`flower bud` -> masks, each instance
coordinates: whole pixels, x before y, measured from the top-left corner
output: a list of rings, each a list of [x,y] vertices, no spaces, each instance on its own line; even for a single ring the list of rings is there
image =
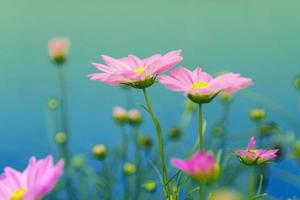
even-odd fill
[[[298,160],[300,160],[300,140],[297,140],[293,146],[292,153],[293,157]]]
[[[190,100],[188,100],[190,99],[186,100],[185,107],[185,109],[189,111],[189,112],[193,112],[195,110],[196,106],[196,104]]]
[[[168,137],[173,140],[177,140],[181,138],[182,134],[183,134],[181,129],[179,127],[175,127],[171,129],[170,129],[168,133]]]
[[[127,122],[128,118],[128,116],[126,110],[121,107],[114,107],[113,112],[113,118],[115,121],[117,123],[121,125],[125,124]]]
[[[226,189],[223,189],[212,193],[211,194],[208,199],[211,200],[244,200],[243,196],[240,194],[234,191]]]
[[[272,121],[264,123],[260,126],[260,133],[263,135],[269,135],[273,133],[274,133],[274,130],[275,132],[278,128],[277,125],[278,127],[277,123],[276,123]]]
[[[219,97],[221,101],[221,102],[226,103],[230,103],[232,101],[233,97],[231,93],[225,92],[221,92],[219,96]]]
[[[266,113],[265,112],[263,109],[254,109],[250,111],[250,118],[254,121],[260,121],[265,118]]]
[[[48,109],[51,110],[56,110],[58,108],[59,104],[58,100],[54,98],[53,98],[49,100],[48,103]]]
[[[128,121],[130,125],[135,126],[140,125],[142,121],[142,117],[140,112],[138,111],[140,110],[135,109],[131,109],[128,113]]]
[[[299,75],[295,78],[294,83],[294,85],[296,89],[300,90],[300,75]]]
[[[156,182],[152,181],[146,181],[148,182],[144,183],[142,187],[144,188],[144,190],[151,193],[156,191],[157,187],[157,186]]]
[[[215,136],[220,136],[224,133],[224,129],[221,125],[217,124],[214,126],[213,127],[212,131]]]
[[[67,138],[67,136],[65,132],[58,132],[55,136],[55,141],[60,144],[62,144],[66,142]]]
[[[48,44],[48,47],[49,55],[53,62],[54,62],[57,64],[63,64],[66,59],[67,54],[69,49],[69,39],[65,38],[55,38],[51,40],[50,40]]]
[[[107,150],[106,146],[102,144],[97,144],[99,145],[95,145],[92,150],[92,153],[95,158],[101,160],[105,159],[107,154]]]
[[[73,156],[71,160],[71,164],[72,168],[79,169],[84,166],[85,162],[85,158],[84,155],[78,154],[74,156]]]
[[[151,138],[146,135],[139,135],[138,137],[138,141],[137,141],[139,146],[144,149],[147,149],[148,150],[152,147],[153,143]]]
[[[136,165],[132,163],[125,163],[123,166],[123,170],[124,174],[129,175],[135,174],[136,170]]]

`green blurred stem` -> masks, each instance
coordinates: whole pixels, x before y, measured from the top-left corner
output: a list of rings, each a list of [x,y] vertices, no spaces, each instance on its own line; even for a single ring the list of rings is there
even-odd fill
[[[203,151],[204,151],[204,146],[203,131],[203,124],[202,109],[202,104],[199,104],[199,111],[198,115],[199,114],[198,118],[199,132],[199,140],[200,150]]]
[[[128,144],[128,138],[126,133],[125,126],[123,125],[121,125],[122,137],[122,151],[121,149],[122,157],[122,174],[123,184],[124,200],[129,199],[130,190],[129,192],[129,186],[128,182],[127,177],[124,172],[123,169],[123,167],[127,160]]]
[[[253,181],[254,177],[253,168],[251,165],[249,168],[249,200],[251,200],[254,196],[254,189],[253,185],[254,183]]]
[[[66,76],[65,78],[64,68],[63,66],[59,66],[57,67],[58,71],[58,73],[60,92],[60,101],[61,121],[61,131],[65,133],[67,137],[66,141],[62,144],[62,151],[63,155],[62,155],[65,161],[66,167],[68,167],[69,163],[69,153],[68,146],[69,134],[68,115],[68,106],[67,91]]]
[[[165,160],[164,144],[163,142],[162,131],[159,123],[156,117],[155,116],[150,103],[147,93],[146,89],[144,87],[143,92],[147,107],[149,113],[155,126],[157,135],[158,144],[160,156],[160,160],[162,169],[163,177],[163,188],[166,198],[168,198],[170,194],[170,189],[168,183],[169,178],[168,177],[168,173]]]
[[[205,184],[201,183],[198,185],[200,186],[199,189],[199,200],[204,200],[204,185]]]
[[[69,137],[68,122],[68,105],[67,92],[67,88],[66,79],[63,66],[57,66],[58,71],[58,75],[60,91],[60,101],[61,121],[61,131],[62,131],[66,134],[67,138],[65,142],[60,146],[62,156],[65,162],[65,168],[67,176],[66,175],[65,181],[68,198],[69,199],[71,200],[73,195],[71,194],[73,194],[70,177],[68,177],[69,168],[69,164],[70,158],[68,144]]]

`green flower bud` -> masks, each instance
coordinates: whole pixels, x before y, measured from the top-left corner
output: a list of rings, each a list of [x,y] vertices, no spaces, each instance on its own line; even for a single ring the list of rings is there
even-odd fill
[[[260,133],[263,135],[269,135],[271,134],[278,129],[277,124],[274,122],[270,121],[270,122],[263,123],[260,127]]]
[[[211,193],[208,199],[211,200],[245,200],[242,195],[234,191],[232,191],[227,189],[224,189],[214,192]]]
[[[250,112],[250,118],[254,121],[260,121],[265,118],[266,112],[265,114],[265,110],[261,109],[252,109]]]
[[[138,144],[140,147],[148,150],[152,147],[153,143],[151,138],[146,135],[139,135],[138,139],[137,143],[138,141]]]
[[[294,145],[292,150],[292,154],[295,159],[300,160],[300,140],[297,140]]]
[[[300,88],[300,75],[299,75],[295,78],[294,83],[295,88],[299,90]]]
[[[232,101],[233,97],[231,93],[225,92],[221,92],[219,95],[220,100],[224,103],[230,103]]]
[[[157,186],[156,182],[152,181],[148,181],[144,183],[142,187],[144,188],[144,190],[151,193],[156,191],[157,187]]]
[[[92,150],[92,153],[95,158],[101,160],[105,159],[107,154],[107,150],[106,146],[102,144],[97,144],[99,145],[95,145]]]
[[[193,112],[195,110],[196,106],[196,104],[190,100],[188,100],[190,99],[186,100],[185,107],[185,109],[189,111],[189,112]]]
[[[125,124],[127,122],[128,118],[127,111],[121,107],[117,107],[119,106],[115,107],[114,106],[113,113],[113,118],[115,121],[117,123],[121,125]]]
[[[66,142],[67,138],[67,136],[65,132],[58,132],[55,136],[55,141],[60,144],[62,144]]]
[[[123,166],[123,171],[125,175],[131,175],[136,173],[136,165],[132,163],[125,163]]]
[[[138,111],[140,110],[134,109],[130,109],[132,110],[128,111],[128,121],[130,125],[135,126],[140,125],[142,121],[142,117],[140,112]]]
[[[170,129],[168,133],[168,137],[173,140],[177,140],[180,139],[183,134],[182,130],[180,128],[176,127],[173,127],[175,128]]]
[[[54,98],[53,98],[49,100],[48,103],[48,109],[51,110],[56,110],[58,108],[59,104],[58,100]]]
[[[224,130],[224,128],[220,125],[215,125],[212,130],[212,131],[215,136],[219,136],[223,134]]]
[[[84,166],[85,162],[85,158],[84,155],[80,154],[76,154],[78,155],[73,156],[71,160],[71,166],[76,169],[79,169]]]

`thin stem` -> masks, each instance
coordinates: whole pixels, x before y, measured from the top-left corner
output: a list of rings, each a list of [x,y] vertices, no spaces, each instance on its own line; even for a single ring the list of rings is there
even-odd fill
[[[254,192],[253,185],[253,168],[251,165],[249,168],[249,200],[251,200],[253,197]]]
[[[204,184],[200,183],[199,186],[200,186],[199,189],[199,200],[204,200]]]
[[[62,147],[63,157],[65,160],[66,166],[68,166],[69,162],[69,154],[68,147],[69,133],[68,114],[68,108],[67,89],[66,80],[63,66],[58,66],[58,73],[60,92],[60,98],[61,124],[61,131],[65,133],[67,137],[66,141],[63,143]]]
[[[69,160],[70,154],[69,156],[68,142],[69,138],[68,121],[68,111],[67,88],[65,75],[63,66],[57,66],[58,72],[59,83],[60,91],[60,101],[61,121],[61,131],[62,131],[66,134],[67,138],[65,142],[60,146],[62,156],[65,161],[65,168],[68,173],[69,171]],[[72,200],[73,193],[72,186],[70,178],[66,172],[67,176],[65,178],[66,189],[68,197],[68,199]]]
[[[202,104],[199,104],[199,115],[198,119],[199,129],[199,140],[200,150],[203,151],[204,151],[204,146],[203,131],[203,126],[202,111]]]
[[[165,196],[168,198],[170,191],[169,185],[167,184],[169,179],[166,165],[165,160],[164,144],[163,142],[162,131],[159,123],[153,112],[149,99],[147,94],[146,89],[143,89],[143,92],[147,107],[149,113],[155,126],[157,135],[158,144],[160,156],[160,160],[163,174],[163,187]]]

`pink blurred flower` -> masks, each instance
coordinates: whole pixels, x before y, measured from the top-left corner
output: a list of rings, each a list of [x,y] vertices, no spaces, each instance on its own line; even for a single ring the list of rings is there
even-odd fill
[[[55,62],[59,64],[65,61],[65,59],[69,49],[69,43],[70,43],[68,38],[55,38],[51,40],[50,40],[48,44],[48,50],[50,58]]]
[[[204,182],[208,182],[213,181],[218,178],[218,177],[220,173],[220,167],[218,163],[216,163],[213,154],[209,153],[205,154],[205,152],[204,151],[200,151],[192,156],[192,158],[188,160],[174,159],[171,160],[172,164],[177,168],[183,171],[192,177],[199,181]]]
[[[263,164],[276,158],[277,157],[276,153],[280,150],[278,149],[267,150],[261,149],[254,149],[254,147],[256,143],[256,139],[253,135],[250,140],[247,149],[243,150],[239,150],[235,151],[236,156],[237,155],[241,162],[247,165],[256,165]]]
[[[105,55],[101,56],[106,65],[96,63],[92,63],[101,73],[90,74],[89,77],[92,80],[96,80],[112,85],[126,84],[136,88],[146,88],[151,86],[154,82],[156,77],[163,72],[168,70],[181,61],[182,61],[182,57],[180,56],[181,50],[177,50],[175,51],[171,51],[164,55],[156,54],[150,57],[142,59],[134,55],[129,55],[128,57],[116,59]]]
[[[39,200],[53,189],[58,179],[62,174],[64,166],[63,160],[59,161],[56,165],[54,165],[52,156],[49,156],[44,159],[38,161],[34,156],[30,159],[28,167],[22,172],[13,169],[8,167],[5,168],[0,180],[0,200]]]
[[[227,73],[213,78],[209,73],[203,72],[201,68],[197,67],[193,72],[183,67],[180,67],[170,71],[170,75],[164,75],[160,76],[160,83],[166,87],[171,90],[183,92],[193,101],[197,103],[207,103],[211,101],[218,93],[223,92],[233,93],[247,87],[252,84],[252,80],[250,78],[242,77],[238,74],[234,73]]]

